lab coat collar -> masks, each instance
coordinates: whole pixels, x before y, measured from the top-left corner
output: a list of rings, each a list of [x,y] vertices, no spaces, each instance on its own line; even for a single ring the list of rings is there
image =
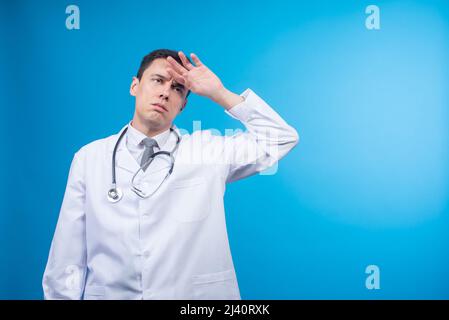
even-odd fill
[[[136,161],[129,151],[126,145],[125,137],[123,137],[119,144],[117,148],[116,155],[116,167],[124,169],[128,171],[133,174],[139,170],[140,166]],[[163,169],[168,166],[167,162],[163,161],[153,161],[145,172],[139,172],[145,175],[154,173]],[[160,150],[167,151],[172,151],[176,144],[177,138],[175,135],[168,130],[168,134],[166,142],[162,145]],[[127,128],[129,124],[127,124],[115,135],[113,136],[109,145],[109,156],[112,157],[113,151],[117,141],[122,132]],[[177,134],[181,136],[178,128],[174,124],[173,127]]]

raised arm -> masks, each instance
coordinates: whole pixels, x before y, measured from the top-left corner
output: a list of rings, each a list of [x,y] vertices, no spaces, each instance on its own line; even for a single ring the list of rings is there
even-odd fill
[[[206,66],[200,60],[195,54],[190,54],[195,65],[191,64],[183,53],[178,52],[183,65],[178,64],[172,57],[166,58],[172,67],[168,71],[176,81],[181,83],[194,93],[207,97],[223,107],[229,115],[242,122],[248,131],[228,137],[213,137],[219,150],[220,161],[224,161],[228,165],[227,182],[235,181],[264,170],[270,167],[283,157],[298,143],[299,139],[297,131],[289,125],[262,99],[249,89],[245,91],[242,95],[238,95],[226,89],[219,78]]]

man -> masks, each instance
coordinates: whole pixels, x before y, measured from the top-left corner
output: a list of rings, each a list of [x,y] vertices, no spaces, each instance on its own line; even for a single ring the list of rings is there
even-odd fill
[[[194,64],[181,52],[162,49],[154,51],[143,58],[136,78],[131,81],[130,94],[135,97],[135,112],[132,121],[117,134],[91,143],[83,147],[76,153],[72,162],[66,189],[43,280],[44,296],[50,299],[241,299],[227,236],[223,200],[225,184],[254,174],[270,167],[289,152],[298,142],[298,133],[249,88],[241,96],[227,90],[217,76],[199,60],[196,55],[190,54]],[[226,113],[243,123],[248,131],[230,136],[217,136],[206,130],[182,135],[173,124],[175,117],[185,108],[189,91],[209,98],[225,109]]]

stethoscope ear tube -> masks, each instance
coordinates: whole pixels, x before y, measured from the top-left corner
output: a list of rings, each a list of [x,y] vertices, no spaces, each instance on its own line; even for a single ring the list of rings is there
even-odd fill
[[[119,137],[114,147],[112,158],[112,183],[111,187],[108,191],[107,198],[109,202],[114,203],[120,201],[123,196],[123,193],[121,189],[116,187],[116,171],[115,173],[116,152],[120,142],[127,131],[128,127],[126,127],[122,132]]]

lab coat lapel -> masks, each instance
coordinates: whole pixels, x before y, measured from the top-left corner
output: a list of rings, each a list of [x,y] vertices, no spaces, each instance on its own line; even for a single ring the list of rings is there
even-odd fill
[[[140,167],[136,161],[131,154],[126,146],[126,133],[121,140],[116,152],[116,157],[115,159],[117,168],[125,169],[131,173],[135,173]],[[109,152],[112,160],[113,151],[118,139],[120,135],[123,131],[128,125],[127,125],[116,135],[115,135],[109,147]]]
[[[124,136],[121,141],[117,149],[116,156],[116,167],[124,169],[134,174],[139,170],[140,166],[131,154],[126,146],[126,136]],[[146,175],[154,174],[170,167],[171,164],[168,156],[159,156],[154,159],[147,169],[143,174]],[[176,145],[177,138],[174,133],[170,133],[170,135],[161,150],[171,152]],[[120,131],[120,132],[113,137],[112,142],[109,147],[109,151],[111,158],[116,143],[120,135],[123,131],[128,125],[125,125]],[[180,135],[179,129],[175,126],[173,126],[175,131]],[[139,175],[143,173],[141,171]],[[176,151],[175,154],[176,157]]]
[[[158,156],[154,158],[154,159],[148,167],[146,171],[145,170],[145,175],[152,175],[158,173],[162,172],[161,171],[166,173],[171,165],[170,157],[168,156]],[[165,144],[162,148],[161,151],[165,151],[170,152],[173,150],[176,145],[177,138],[175,134],[171,132]],[[179,131],[174,125],[174,128],[177,132],[179,135]]]

